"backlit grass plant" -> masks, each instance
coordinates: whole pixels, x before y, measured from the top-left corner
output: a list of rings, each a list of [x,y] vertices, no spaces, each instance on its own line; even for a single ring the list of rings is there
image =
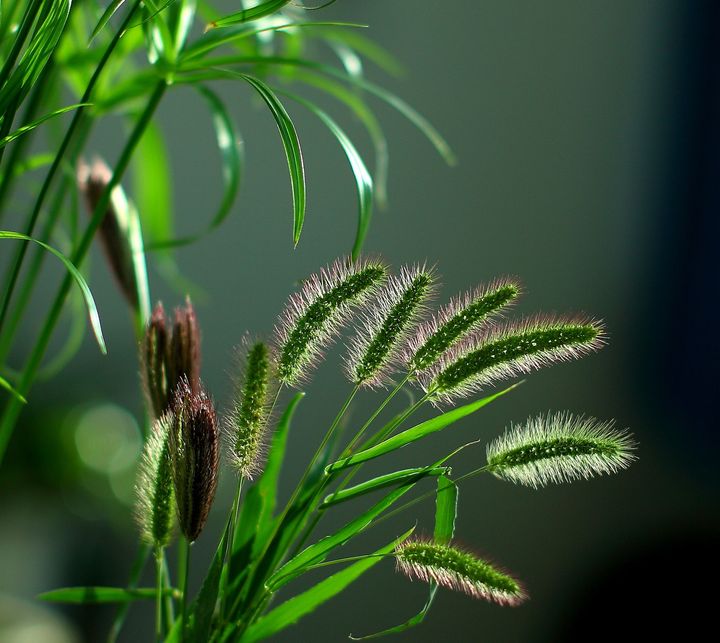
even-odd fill
[[[425,618],[440,587],[505,606],[520,606],[528,592],[514,575],[454,542],[460,483],[484,473],[534,488],[619,471],[633,462],[635,446],[631,437],[608,422],[561,413],[536,416],[496,437],[479,434],[475,443],[458,444],[449,428],[517,387],[516,383],[496,393],[491,390],[500,383],[555,362],[578,358],[604,345],[602,323],[577,317],[538,317],[499,325],[489,319],[519,295],[517,283],[503,279],[459,297],[434,316],[429,309],[437,288],[435,272],[422,266],[404,267],[394,274],[381,260],[339,259],[306,280],[281,313],[272,342],[243,341],[233,400],[222,410],[225,438],[221,446],[215,405],[199,380],[199,326],[190,302],[176,312],[174,327],[169,331],[161,306],[156,308],[139,347],[148,381],[158,381],[157,390],[172,387],[162,414],[155,420],[138,472],[136,511],[142,543],[156,552],[156,589],[131,587],[65,588],[44,594],[46,601],[123,603],[127,608],[134,600],[156,599],[156,638],[167,641],[258,641],[279,633],[336,596],[368,570],[389,558],[406,577],[428,583],[429,598],[419,615],[371,636],[390,635],[417,625]],[[289,453],[291,422],[301,420],[300,401],[314,371],[322,363],[325,349],[345,331],[349,340],[345,369],[350,393],[323,436],[317,430],[317,419],[305,423],[302,440],[317,439],[319,446],[283,504],[277,482]],[[190,544],[202,536],[210,510],[226,512],[225,526],[199,593],[189,597]],[[411,468],[393,470],[391,455],[438,431],[447,431],[442,453]],[[349,422],[347,437],[341,426],[359,388],[394,383],[366,422]],[[367,553],[348,557],[342,553],[344,545],[370,531],[364,543],[372,542],[372,527],[393,516],[398,522],[398,537],[378,547],[365,545]],[[372,503],[356,503],[355,515],[339,528],[320,537],[317,529],[324,516],[340,505],[349,506],[368,495]],[[470,471],[457,473],[450,467],[453,455],[485,440],[486,458]],[[213,507],[223,449],[226,474],[237,478],[235,500],[227,507]],[[435,497],[435,519],[430,536],[421,536],[409,509],[430,496]],[[382,420],[382,412],[395,394],[406,386],[420,387],[424,394],[401,412]],[[327,568],[327,574],[308,589],[292,591],[297,580],[309,572]],[[411,417],[423,406],[438,403],[452,407],[415,424]],[[178,567],[167,565],[166,550],[175,532],[180,539]],[[363,477],[363,466],[372,459],[387,463],[387,473]],[[482,393],[483,397],[456,407],[459,398]],[[158,395],[148,394],[148,406],[155,410]],[[275,422],[274,408],[285,408]],[[347,627],[363,628],[361,619]],[[114,631],[122,625],[123,609]]]

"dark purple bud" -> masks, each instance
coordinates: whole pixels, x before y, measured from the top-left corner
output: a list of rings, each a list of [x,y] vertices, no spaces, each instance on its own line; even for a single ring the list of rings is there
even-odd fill
[[[165,313],[162,304],[158,303],[155,307],[145,331],[141,346],[142,375],[145,390],[149,404],[155,418],[161,417],[169,408],[169,391],[167,379],[167,366],[166,359],[168,351],[168,342],[169,338]]]
[[[193,392],[186,378],[181,378],[174,396],[174,408],[169,437],[169,443],[174,485],[180,528],[189,542],[194,542],[203,529],[213,502],[217,486],[219,463],[219,432],[216,413],[212,401],[205,393],[198,383],[198,393]]]
[[[111,193],[104,217],[98,229],[98,233],[109,264],[123,294],[134,310],[140,310],[140,303],[138,294],[137,269],[145,270],[143,258],[141,266],[136,264],[132,246],[131,231],[132,227],[130,205],[124,192],[120,186],[116,186]],[[81,159],[77,169],[77,182],[78,188],[85,202],[88,213],[92,216],[112,178],[112,171],[101,159],[95,159],[90,166]]]
[[[169,343],[167,359],[168,367],[168,389],[172,397],[182,378],[186,379],[192,393],[197,395],[200,390],[200,332],[195,312],[189,297],[187,297],[185,308],[176,308],[174,314],[174,324],[171,338]]]

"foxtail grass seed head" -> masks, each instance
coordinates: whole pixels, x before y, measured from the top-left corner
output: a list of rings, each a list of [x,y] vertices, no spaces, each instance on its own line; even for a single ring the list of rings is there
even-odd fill
[[[437,364],[421,374],[420,381],[425,389],[436,402],[447,402],[467,396],[502,380],[533,371],[556,362],[568,361],[597,350],[604,345],[604,328],[600,321],[571,318],[536,317],[491,328],[479,337],[470,337],[449,350]]]
[[[291,296],[275,328],[275,342],[277,349],[277,373],[279,381],[284,384],[295,385],[306,379],[324,349],[339,333],[351,310],[364,302],[375,293],[386,277],[387,269],[380,261],[364,259],[352,262],[348,259],[338,259],[334,263],[308,278],[303,284],[300,290]]]
[[[136,518],[141,530],[142,542],[159,549],[168,545],[171,539],[175,521],[175,505],[171,464],[169,449],[169,429],[173,419],[168,414],[155,420],[141,457],[136,485]]]
[[[232,463],[243,478],[252,479],[261,469],[262,452],[264,435],[268,424],[271,399],[275,389],[271,375],[272,371],[272,355],[267,345],[261,341],[243,346],[243,355],[242,374],[236,385],[236,390],[232,410],[226,421],[226,433],[231,446],[230,455]]]
[[[523,425],[513,425],[506,433],[487,446],[487,468],[495,477],[535,488],[554,483],[570,482],[579,479],[587,479],[597,475],[614,473],[628,467],[635,458],[634,451],[636,446],[631,436],[625,431],[616,430],[612,421],[601,422],[595,419],[576,416],[566,413],[556,413],[529,418]]]
[[[217,486],[219,463],[219,434],[215,409],[211,400],[199,386],[198,392],[193,392],[187,379],[183,377],[178,385],[174,398],[174,408],[169,435],[169,443],[175,495],[180,529],[189,542],[195,541],[203,529],[213,502]]]
[[[409,335],[418,319],[424,313],[426,301],[434,294],[436,280],[433,271],[424,266],[402,267],[400,274],[391,276],[374,301],[366,307],[359,319],[358,331],[350,343],[349,355],[346,361],[346,371],[351,381],[358,385],[374,387],[385,383],[393,368],[396,367]]]
[[[397,546],[395,553],[398,570],[411,579],[417,579],[453,590],[462,592],[474,598],[483,599],[503,605],[515,606],[524,601],[526,596],[520,583],[511,576],[472,554],[454,547],[416,539],[410,539]]]
[[[189,297],[186,297],[185,307],[175,309],[173,330],[169,341],[167,362],[168,366],[168,386],[171,396],[182,379],[186,378],[192,392],[196,395],[200,389],[200,365],[201,359],[200,346],[201,340],[199,327],[194,309]]]
[[[404,359],[412,371],[417,372],[427,369],[439,360],[445,352],[464,338],[480,329],[494,316],[513,303],[521,293],[520,283],[511,279],[503,278],[477,288],[453,299],[432,318],[423,323],[410,339]]]
[[[149,406],[155,418],[160,418],[165,412],[169,411],[169,393],[167,379],[167,368],[168,334],[167,321],[162,303],[158,303],[153,310],[141,343],[141,366],[143,383]]]
[[[112,190],[106,212],[98,229],[100,239],[110,266],[123,294],[134,310],[139,310],[138,287],[132,248],[129,239],[131,206],[121,186],[116,186]],[[92,216],[100,200],[112,177],[112,170],[101,159],[94,159],[90,166],[82,160],[78,163],[76,178],[79,191],[85,202],[88,213]]]

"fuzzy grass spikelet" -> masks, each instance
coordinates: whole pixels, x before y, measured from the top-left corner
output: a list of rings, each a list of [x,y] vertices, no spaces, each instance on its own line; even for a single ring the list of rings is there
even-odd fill
[[[171,459],[174,488],[180,528],[189,542],[194,542],[203,529],[213,502],[217,486],[219,463],[219,434],[215,409],[211,400],[204,392],[201,386],[197,393],[193,392],[187,379],[183,376],[176,390],[174,398],[174,408],[169,434],[169,447]]]
[[[352,308],[362,303],[377,290],[385,278],[387,270],[381,262],[370,260],[360,260],[353,263],[346,259],[339,259],[306,280],[300,290],[291,296],[275,330],[277,351],[277,375],[281,383],[295,385],[304,380],[323,350],[338,333]]]
[[[382,288],[376,300],[365,311],[360,319],[358,332],[351,341],[349,356],[346,363],[346,370],[350,379],[356,384],[374,387],[383,384],[387,379],[390,371],[397,363],[417,320],[424,311],[427,300],[432,296],[435,289],[435,278],[433,272],[424,266],[402,267],[399,275],[390,277],[386,286]]]
[[[424,372],[420,379],[425,389],[437,401],[449,401],[472,394],[499,381],[538,369],[553,363],[575,359],[604,346],[604,330],[601,323],[593,320],[536,317],[516,322],[511,322],[503,326],[491,328],[480,337],[471,337],[456,345],[432,368]]]
[[[272,355],[267,345],[261,341],[244,347],[242,375],[236,386],[236,393],[233,402],[233,409],[226,423],[226,430],[231,447],[231,461],[242,477],[250,479],[259,472],[261,460],[264,434],[268,423],[270,402],[274,388],[271,377],[272,367]]]
[[[520,583],[509,575],[487,562],[453,546],[414,539],[406,541],[397,547],[395,553],[398,570],[411,579],[418,579],[428,583],[432,582],[449,589],[463,592],[474,598],[483,599],[503,605],[515,606],[525,600],[526,596]]]
[[[565,412],[530,418],[522,425],[512,426],[506,433],[487,446],[487,469],[499,478],[536,488],[553,483],[560,483],[589,478],[597,475],[614,473],[628,467],[634,458],[635,443],[627,432],[615,430],[613,421],[602,422],[592,418],[577,417]]]
[[[136,518],[139,525],[143,542],[156,548],[164,547],[170,543],[175,520],[175,506],[171,465],[168,438],[169,428],[172,422],[171,416],[166,415],[155,421],[143,451],[138,471],[136,486]]]
[[[415,372],[423,371],[437,362],[446,351],[470,334],[476,332],[493,316],[512,303],[521,293],[520,285],[516,281],[509,279],[499,279],[489,284],[479,287],[453,299],[432,318],[421,325],[418,330],[410,339],[406,353],[405,360],[411,370]]]

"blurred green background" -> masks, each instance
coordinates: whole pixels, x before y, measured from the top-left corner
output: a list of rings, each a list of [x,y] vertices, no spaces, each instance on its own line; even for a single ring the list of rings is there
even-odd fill
[[[368,77],[392,89],[429,118],[448,139],[460,161],[448,169],[419,134],[393,110],[377,107],[391,144],[389,209],[376,212],[366,247],[395,265],[422,260],[437,265],[444,285],[439,301],[498,275],[518,275],[527,290],[516,312],[581,311],[606,319],[611,341],[598,355],[533,374],[519,390],[450,430],[373,469],[387,472],[391,464],[416,465],[471,439],[488,439],[534,412],[565,409],[611,419],[633,430],[640,444],[640,461],[618,476],[534,492],[489,479],[472,479],[461,488],[457,539],[524,578],[532,600],[518,609],[499,608],[443,591],[426,623],[400,640],[522,642],[606,639],[613,631],[608,609],[621,611],[639,633],[680,621],[686,608],[703,615],[704,579],[715,573],[718,528],[717,421],[710,407],[717,392],[718,349],[712,335],[717,307],[718,99],[717,3],[673,0],[614,2],[457,0],[451,3],[341,0],[322,12],[322,18],[366,22],[372,36],[405,63],[406,75],[391,80],[368,64]],[[123,585],[136,549],[136,536],[129,506],[141,413],[134,340],[126,309],[99,251],[94,251],[92,280],[110,353],[103,359],[88,335],[81,352],[59,378],[35,386],[0,475],[0,591],[23,601],[58,585]],[[356,224],[353,177],[337,144],[314,118],[293,107],[309,176],[307,220],[300,246],[292,250],[290,192],[284,156],[273,121],[245,85],[219,85],[243,133],[247,162],[242,193],[231,218],[219,231],[176,253],[183,274],[196,285],[195,300],[204,335],[203,377],[221,406],[228,401],[233,348],[246,332],[268,336],[285,299],[299,280],[350,248]],[[171,147],[178,232],[194,232],[210,217],[221,190],[219,161],[202,103],[188,91],[170,92],[158,115]],[[386,562],[337,599],[276,639],[280,641],[335,641],[399,623],[422,607],[427,589],[397,576]],[[316,375],[296,418],[283,484],[287,494],[350,387],[339,375],[342,351],[336,350]],[[26,630],[13,641],[100,641],[113,615],[109,608],[55,610],[67,634]],[[431,530],[432,501],[366,533],[348,549],[366,551],[417,522],[420,533]],[[231,477],[226,474],[209,527],[196,545],[193,583],[199,583],[231,496]],[[134,607],[123,641],[145,641],[152,616],[151,604]],[[119,147],[121,130],[107,122],[89,147],[111,160]],[[3,603],[0,620],[43,620],[28,604]],[[152,272],[153,296],[170,308],[181,303],[181,296]],[[479,446],[456,459],[455,472],[468,471],[484,454]],[[353,409],[353,418],[364,418],[382,396],[365,393]],[[34,304],[40,317],[56,277],[53,265]],[[37,330],[31,323],[16,348],[17,359],[26,354]],[[361,128],[336,108],[355,139],[363,141]],[[349,516],[340,509],[324,525],[327,530]]]

